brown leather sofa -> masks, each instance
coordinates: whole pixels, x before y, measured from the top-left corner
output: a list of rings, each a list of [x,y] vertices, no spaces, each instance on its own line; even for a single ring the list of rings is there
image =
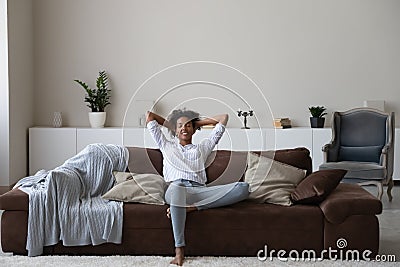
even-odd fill
[[[264,256],[264,250],[268,255],[277,256],[277,250],[284,250],[287,257],[291,250],[301,251],[314,250],[319,257],[321,252],[331,249],[371,251],[370,257],[378,253],[379,243],[379,224],[376,214],[381,213],[382,205],[379,200],[357,185],[351,184],[340,184],[321,204],[282,206],[271,204],[258,204],[247,200],[230,206],[188,213],[186,228],[186,255],[257,256],[258,251]],[[60,243],[44,249],[44,254],[101,255],[174,255],[174,244],[170,220],[166,216],[166,206],[140,204],[136,203],[124,203],[123,244],[104,244],[96,246],[66,247]],[[17,188],[0,196],[0,209],[4,210],[1,223],[1,239],[3,251],[26,255],[26,246],[28,210],[28,196]],[[242,179],[246,166],[246,152],[218,151],[213,161],[207,168],[207,174],[210,184],[220,184]],[[136,173],[162,173],[162,155],[158,149],[129,148],[130,152],[129,170]],[[309,175],[312,169],[309,151],[305,148],[277,150],[273,159],[307,170]],[[337,243],[341,239],[348,243]],[[329,257],[326,252],[323,257]]]

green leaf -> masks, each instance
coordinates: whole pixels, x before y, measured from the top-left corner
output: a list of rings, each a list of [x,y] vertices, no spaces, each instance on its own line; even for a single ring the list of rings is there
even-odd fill
[[[323,112],[327,109],[323,106],[311,106],[313,107],[309,107],[309,110],[312,116],[313,117],[317,117],[321,118],[327,114],[326,112]]]
[[[109,79],[107,74],[105,70],[99,72],[99,74],[96,80],[96,85],[97,89],[91,89],[86,83],[76,79],[74,81],[81,85],[85,89],[86,93],[84,101],[88,103],[87,107],[91,108],[92,112],[103,112],[106,106],[111,104],[109,101],[111,93],[111,89],[108,89],[109,83]]]

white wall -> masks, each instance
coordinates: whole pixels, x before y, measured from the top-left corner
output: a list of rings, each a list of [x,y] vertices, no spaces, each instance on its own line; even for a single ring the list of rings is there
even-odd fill
[[[7,6],[7,35],[1,34],[8,43],[2,45],[8,48],[2,47],[2,52],[5,52],[8,61],[1,61],[8,66],[2,66],[1,74],[5,76],[6,84],[2,84],[1,96],[6,98],[1,100],[6,104],[2,109],[2,136],[4,135],[7,148],[3,150],[3,143],[0,155],[2,160],[6,158],[6,163],[2,165],[2,176],[0,176],[0,186],[7,186],[12,184],[22,177],[27,175],[28,128],[33,125],[33,41],[32,24],[33,20],[32,5],[32,0],[10,0],[6,3],[2,1],[2,5]]]
[[[9,184],[13,184],[20,178],[26,176],[28,170],[27,166],[28,158],[28,128],[33,125],[33,112],[34,80],[33,57],[33,18],[32,7],[34,0],[9,0],[8,9],[9,7],[9,17],[8,21],[9,31],[9,98],[10,104],[9,108],[10,114],[10,171]]]
[[[295,126],[309,126],[308,105],[325,105],[330,113],[334,110],[345,110],[362,105],[364,100],[386,100],[387,110],[400,114],[400,76],[398,72],[400,66],[400,0],[345,0],[325,1],[313,0],[291,1],[287,0],[253,1],[210,0],[198,1],[174,0],[169,1],[121,0],[34,0],[35,68],[35,125],[51,125],[53,111],[63,111],[64,126],[88,126],[87,113],[88,109],[83,101],[84,91],[72,80],[77,78],[93,84],[99,70],[106,69],[111,76],[113,92],[112,105],[108,107],[107,126],[120,126],[129,100],[141,83],[154,73],[171,65],[192,60],[210,60],[224,63],[239,69],[251,77],[260,87],[267,99],[275,117],[289,116]],[[166,75],[148,86],[145,92],[135,97],[155,100],[174,84],[192,79],[216,79],[230,86],[252,106],[261,121],[261,126],[271,126],[265,117],[271,117],[261,95],[249,84],[232,71],[224,70],[207,73],[208,66],[201,66],[205,72],[183,69]],[[187,86],[168,95],[160,102],[159,109],[164,115],[171,109],[194,97],[212,97],[225,103],[217,106],[217,101],[194,100],[185,103],[207,115],[232,109],[230,127],[239,127],[242,121],[235,117],[234,110],[248,108],[242,101],[223,90],[208,88],[204,86]],[[256,124],[251,117],[250,124]]]
[[[243,71],[260,86],[261,92],[234,70],[216,65],[200,64],[171,69],[154,79],[135,95],[135,99],[156,100],[161,97],[157,110],[164,115],[177,106],[193,107],[205,115],[223,112],[231,112],[230,127],[241,127],[241,119],[237,118],[234,111],[238,108],[245,109],[249,106],[254,109],[261,126],[269,128],[271,116],[269,108],[262,97],[265,96],[275,117],[289,116],[295,126],[308,126],[308,105],[325,105],[330,110],[344,110],[362,105],[364,100],[385,99],[388,111],[400,112],[399,74],[400,64],[400,0],[345,0],[325,1],[313,0],[291,1],[287,0],[253,1],[210,0],[198,1],[175,0],[165,1],[125,0],[1,0],[0,12],[4,13],[8,7],[8,18],[1,17],[0,36],[8,41],[0,44],[1,74],[0,95],[0,186],[11,184],[26,174],[27,128],[33,125],[51,125],[53,111],[63,111],[64,126],[87,126],[87,107],[83,101],[84,91],[72,81],[77,78],[93,84],[99,70],[106,69],[111,76],[113,92],[112,104],[108,109],[107,126],[121,126],[126,108],[137,88],[151,75],[171,65],[192,60],[205,60],[221,62]],[[175,85],[192,80],[212,81],[221,84],[232,90],[200,84],[181,87],[170,93],[164,93]],[[132,105],[128,111],[129,123],[138,123],[132,115],[140,105]],[[257,125],[255,118],[250,118],[249,125]]]

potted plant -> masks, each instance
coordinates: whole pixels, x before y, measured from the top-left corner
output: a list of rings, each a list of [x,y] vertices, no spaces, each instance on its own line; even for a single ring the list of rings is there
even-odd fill
[[[328,113],[324,112],[326,111],[326,108],[323,106],[312,106],[308,108],[310,112],[312,117],[310,117],[310,123],[312,128],[323,128],[324,126],[325,119],[324,116]]]
[[[85,89],[86,93],[84,102],[86,102],[89,104],[87,106],[92,110],[89,113],[89,121],[92,128],[97,128],[104,127],[106,116],[105,107],[110,104],[109,100],[111,95],[111,90],[108,88],[109,84],[109,80],[106,71],[100,71],[96,81],[96,89],[91,89],[86,83],[76,79],[74,81],[81,85]]]

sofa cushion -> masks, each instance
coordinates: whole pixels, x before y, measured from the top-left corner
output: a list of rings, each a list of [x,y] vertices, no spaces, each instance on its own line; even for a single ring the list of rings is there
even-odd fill
[[[263,203],[265,202],[287,206],[293,205],[289,195],[294,191],[297,184],[306,176],[306,170],[299,169],[295,167],[285,164],[279,162],[263,156],[259,156],[253,153],[248,153],[248,167],[245,174],[245,182],[248,182],[250,186],[250,192],[249,199],[253,200],[259,203]]]
[[[211,153],[207,159],[206,163],[206,167],[207,183],[211,186],[231,183],[235,182],[242,181],[247,165],[247,152],[243,152],[223,150],[218,150]]]
[[[212,230],[225,229],[241,229],[246,232],[250,226],[252,230],[264,230],[271,227],[288,227],[291,223],[295,229],[311,229],[317,225],[322,229],[323,215],[318,206],[303,205],[283,206],[265,203],[263,204],[255,203],[252,201],[246,200],[228,206],[191,212],[187,214],[187,222],[186,229],[208,229]],[[164,228],[171,229],[171,220],[167,218],[166,213],[167,205],[162,206],[158,205],[148,205],[136,203],[124,203],[124,227],[131,229],[136,229],[140,228],[147,229],[153,229]],[[307,219],[298,222],[298,225],[291,222],[298,220],[302,213]]]
[[[358,147],[344,146],[340,146],[339,151],[339,160],[337,161],[351,161],[368,162],[372,162],[379,163],[382,152],[383,145],[379,145],[375,146],[366,146]]]
[[[297,186],[294,192],[292,192],[291,197],[293,203],[298,204],[318,204],[324,200],[337,186],[345,175],[347,171],[345,170],[320,170],[322,171],[317,171],[311,174],[301,181]]]
[[[16,188],[1,195],[0,196],[0,210],[5,210],[24,211],[28,211],[29,197],[29,195],[22,191]]]
[[[374,196],[368,192],[359,185],[356,184],[340,183],[334,191],[322,202],[319,205],[326,218],[330,223],[337,224],[343,223],[347,217],[354,215],[374,215],[382,213],[382,202]]]
[[[130,172],[142,174],[146,173],[150,173],[162,175],[163,173],[163,157],[161,151],[158,149],[145,148],[137,147],[127,147],[129,153],[129,157],[128,168]]]
[[[243,180],[247,164],[247,152],[232,151],[226,150],[217,150],[210,155],[206,163],[206,172],[208,180],[207,182],[213,185],[224,184]],[[129,152],[129,159],[128,168],[131,173],[152,173],[162,175],[163,167],[163,156],[159,149],[155,149],[135,147],[127,147]],[[255,153],[272,158],[280,162],[294,166],[298,168],[307,170],[307,175],[312,172],[312,163],[309,150],[303,147],[291,149],[282,149],[274,151],[255,151]]]
[[[101,197],[106,199],[127,202],[135,202],[147,204],[165,205],[164,197],[166,186],[166,184],[163,177],[159,175],[153,174],[133,174],[125,172],[114,172],[115,178],[118,183]]]
[[[384,166],[371,162],[365,162],[343,161],[338,162],[327,162],[320,165],[319,168],[320,170],[329,169],[345,169],[349,171],[345,174],[345,178],[361,179],[383,179],[385,171]]]

